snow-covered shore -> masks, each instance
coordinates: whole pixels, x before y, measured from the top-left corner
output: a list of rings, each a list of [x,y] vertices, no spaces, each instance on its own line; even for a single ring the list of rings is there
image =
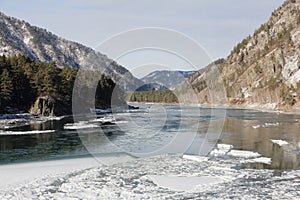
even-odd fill
[[[40,117],[31,115],[27,113],[23,113],[25,114],[10,114],[0,115],[0,129],[5,130],[3,129],[8,129],[17,127],[21,127],[27,125],[35,123],[40,123],[48,121],[59,120],[60,120],[66,116],[55,117],[57,116],[49,117]]]

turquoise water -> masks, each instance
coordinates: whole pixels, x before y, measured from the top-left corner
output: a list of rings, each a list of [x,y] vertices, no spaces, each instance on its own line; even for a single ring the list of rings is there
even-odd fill
[[[64,129],[64,125],[68,123],[73,123],[72,119],[69,117],[56,121],[49,121],[25,126],[5,131],[17,131],[44,130],[56,130],[51,133],[45,133],[22,135],[0,135],[0,164],[65,158],[90,156],[90,153],[105,153],[122,151],[137,156],[147,156],[158,150],[160,151],[156,155],[162,153],[182,153],[187,152],[193,154],[197,154],[203,145],[209,149],[214,147],[216,143],[232,144],[235,149],[252,151],[260,153],[262,156],[272,158],[272,165],[260,164],[247,164],[243,167],[250,168],[295,169],[299,169],[300,165],[300,117],[297,115],[292,115],[269,113],[251,110],[233,109],[217,109],[201,108],[189,106],[183,107],[166,105],[162,106],[141,105],[141,112],[109,114],[104,116],[115,120],[104,124],[97,121],[91,122],[94,119],[86,118],[80,119],[89,123],[100,127],[74,130]],[[194,137],[192,143],[187,145],[187,148],[182,148],[181,143],[176,143],[169,148],[163,149],[178,137],[182,137],[181,139],[183,144],[190,137]],[[213,128],[219,124],[223,125],[220,134],[217,133],[211,137],[206,134],[209,128],[213,123]],[[274,143],[270,140],[283,140],[289,143],[288,145],[280,146]]]

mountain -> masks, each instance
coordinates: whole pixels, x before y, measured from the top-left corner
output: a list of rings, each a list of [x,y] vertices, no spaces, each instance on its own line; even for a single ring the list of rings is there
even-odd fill
[[[139,79],[135,78],[129,71],[106,56],[90,48],[75,42],[69,41],[59,37],[44,29],[33,26],[22,20],[7,16],[0,12],[0,55],[13,56],[11,55],[19,54],[27,56],[37,61],[46,62],[46,63],[55,62],[60,67],[64,67],[66,66],[74,68],[98,69],[103,70],[105,69],[105,73],[118,83],[119,87],[125,90],[132,90],[143,83]]]
[[[226,99],[224,103],[235,105],[248,105],[252,104],[280,110],[292,109],[299,106],[300,82],[300,0],[288,0],[279,8],[273,12],[268,22],[262,25],[255,31],[253,35],[246,38],[240,43],[236,45],[228,57],[221,62],[214,63],[190,77],[189,82],[197,89],[197,93],[201,103],[214,103],[214,99],[207,98],[208,88],[206,84],[208,71],[218,70],[218,78],[214,80],[223,84],[226,95]]]
[[[174,90],[180,87],[181,84],[192,74],[196,72],[197,71],[178,71],[162,70],[159,70],[152,72],[140,79],[145,83],[144,87],[139,88],[138,90],[140,91],[159,90],[165,90],[167,89]]]

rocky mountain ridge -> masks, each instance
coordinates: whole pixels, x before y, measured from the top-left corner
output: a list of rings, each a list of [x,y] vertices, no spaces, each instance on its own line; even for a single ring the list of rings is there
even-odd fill
[[[46,62],[46,63],[55,62],[60,67],[86,68],[88,69],[105,71],[105,73],[118,83],[119,86],[124,90],[132,90],[142,83],[139,79],[135,78],[129,71],[106,56],[90,48],[75,42],[69,41],[59,37],[44,29],[33,26],[22,20],[7,16],[0,12],[0,55],[12,56],[13,55],[19,54],[27,56],[37,61]]]
[[[267,105],[273,109],[292,109],[299,106],[300,82],[300,0],[287,0],[282,6],[273,12],[268,22],[264,24],[250,36],[245,39],[235,47],[227,58],[221,62],[214,63],[190,77],[189,80],[197,90],[200,103],[215,103],[214,99],[203,98],[209,94],[209,89],[206,85],[207,79],[206,73],[213,67],[218,70],[218,82],[223,84],[226,94],[226,100],[223,104],[236,105],[248,105],[252,104]]]

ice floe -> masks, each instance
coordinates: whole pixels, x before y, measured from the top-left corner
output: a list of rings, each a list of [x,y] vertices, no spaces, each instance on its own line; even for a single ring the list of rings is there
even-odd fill
[[[24,135],[39,134],[52,133],[56,131],[54,130],[35,130],[31,131],[0,131],[0,135]]]
[[[77,123],[68,123],[64,125],[64,129],[69,130],[84,129],[88,129],[101,127],[99,125],[93,124],[89,124],[86,122],[79,122]]]
[[[259,153],[250,151],[238,150],[232,150],[227,154],[234,157],[247,158],[254,158],[262,156]]]
[[[277,123],[267,123],[260,125],[255,125],[251,127],[255,129],[262,128],[263,128],[275,126],[279,126],[279,125],[278,121]]]
[[[263,157],[257,157],[259,158],[250,159],[241,161],[241,163],[261,163],[270,165],[272,163],[272,159],[271,158]]]
[[[277,144],[280,146],[286,145],[290,144],[288,142],[281,140],[272,140],[271,139],[272,143]]]
[[[182,157],[184,158],[182,159],[194,160],[192,161],[201,162],[209,160],[208,159],[208,157],[201,156],[193,155],[184,154]]]
[[[210,152],[210,155],[213,156],[222,156],[227,154],[233,147],[232,145],[224,144],[217,144],[217,148]]]
[[[6,181],[0,182],[0,199],[110,199],[279,199],[296,199],[300,194],[299,170],[284,171],[280,173],[280,176],[274,174],[275,170],[263,170],[236,168],[236,166],[241,164],[239,159],[230,159],[215,158],[211,159],[206,162],[195,162],[183,159],[181,155],[161,155],[153,157],[143,158],[113,165],[102,165],[98,166],[81,159],[68,162],[68,160],[42,163],[15,165],[6,165],[1,167],[0,179],[10,181],[10,186],[6,187]],[[87,164],[86,168],[80,167],[76,170],[77,165]],[[12,176],[15,180],[13,181],[8,177]],[[15,179],[22,179],[21,183]],[[73,167],[73,171],[69,170]]]
[[[115,122],[115,120],[113,116],[106,116],[104,117],[103,117],[95,119],[90,120],[90,122],[94,122],[107,123],[111,123]]]
[[[48,171],[44,176],[44,169],[40,163],[29,164],[25,164],[30,173],[26,173],[26,169],[12,165],[0,167],[1,172],[6,169],[5,173],[0,174],[1,180],[9,179],[9,174],[18,179],[26,175],[29,181],[25,182],[14,181],[12,185],[0,188],[0,199],[101,199],[279,199],[296,199],[299,195],[299,170],[284,171],[278,176],[274,175],[274,170],[238,169],[234,167],[241,164],[239,159],[225,159],[217,158],[211,159],[206,162],[195,162],[184,159],[179,155],[162,155],[153,157],[143,158],[113,165],[102,165],[93,167],[89,164],[85,169],[80,167],[76,170],[76,166],[73,162],[63,161],[56,161],[50,163]],[[87,164],[85,160],[74,160],[80,165]],[[64,170],[53,173],[56,169],[64,169]],[[4,180],[0,186],[7,185]],[[67,173],[60,173],[66,169]]]
[[[210,156],[217,156],[215,157],[227,155],[235,157],[246,158],[254,158],[262,156],[259,153],[250,151],[239,150],[235,150],[231,149],[234,147],[232,145],[224,144],[217,144],[217,148],[210,152]]]
[[[217,144],[217,148],[221,150],[228,151],[233,148],[233,145],[225,144]]]

